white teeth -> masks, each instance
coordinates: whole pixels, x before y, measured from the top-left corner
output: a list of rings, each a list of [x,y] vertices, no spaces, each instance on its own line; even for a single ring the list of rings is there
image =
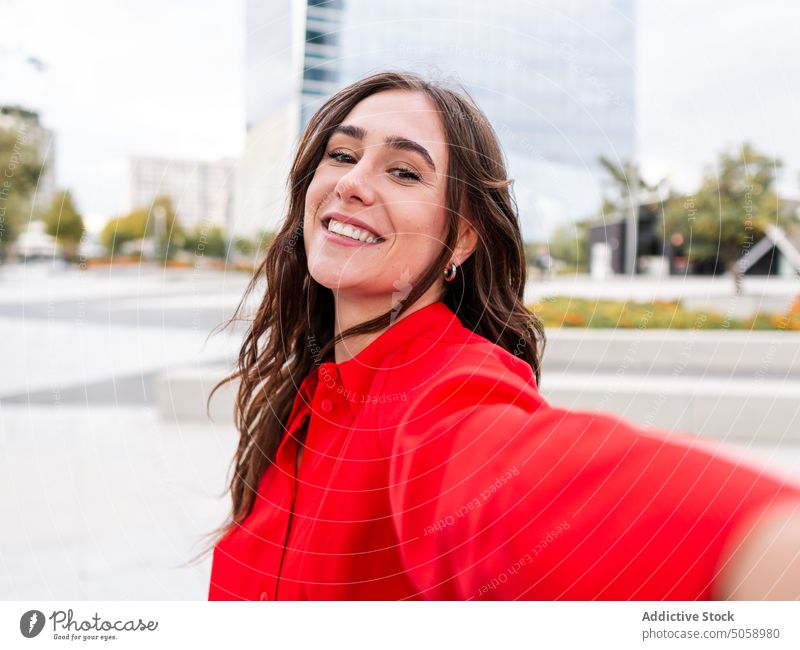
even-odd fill
[[[333,219],[330,219],[328,223],[328,230],[335,233],[357,240],[371,244],[379,241],[367,231],[353,226],[349,224],[344,224]]]

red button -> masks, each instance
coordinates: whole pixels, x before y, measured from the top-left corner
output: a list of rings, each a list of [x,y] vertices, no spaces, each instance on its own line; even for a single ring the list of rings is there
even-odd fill
[[[338,366],[334,363],[323,363],[319,368],[319,373],[320,378],[328,382],[335,381],[339,381],[340,374]]]
[[[265,591],[261,592],[259,599],[263,601],[266,600],[270,600],[269,594]]]
[[[326,398],[321,401],[320,406],[324,412],[329,413],[333,411],[334,407],[333,402],[329,399]]]

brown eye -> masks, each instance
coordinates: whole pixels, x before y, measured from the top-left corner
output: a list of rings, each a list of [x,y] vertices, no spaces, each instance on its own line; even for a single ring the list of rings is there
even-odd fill
[[[346,152],[338,150],[334,150],[327,153],[328,157],[339,162],[354,162],[355,160],[351,155]]]
[[[393,168],[390,172],[397,172],[396,176],[404,180],[421,181],[421,176],[412,170],[405,168]]]

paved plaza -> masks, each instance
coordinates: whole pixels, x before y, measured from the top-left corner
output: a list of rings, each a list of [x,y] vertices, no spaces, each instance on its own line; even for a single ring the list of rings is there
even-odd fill
[[[227,513],[223,493],[229,461],[235,449],[236,433],[231,422],[167,422],[159,417],[154,398],[155,379],[170,368],[229,367],[239,341],[235,331],[211,335],[211,331],[233,313],[248,279],[240,274],[131,268],[82,272],[43,265],[0,269],[0,336],[5,344],[0,382],[0,512],[0,599],[202,599],[206,593],[211,562],[183,566],[201,547],[201,536],[221,523]]]

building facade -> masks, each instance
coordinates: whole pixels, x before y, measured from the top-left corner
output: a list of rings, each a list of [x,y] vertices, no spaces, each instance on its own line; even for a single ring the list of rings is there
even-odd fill
[[[446,83],[465,88],[485,111],[503,144],[526,239],[541,239],[560,223],[595,212],[601,203],[603,174],[596,160],[602,155],[618,164],[635,158],[635,0],[540,0],[536,2],[460,0],[413,0],[393,5],[365,0],[279,0],[269,3],[248,1],[247,57],[248,157],[260,166],[281,131],[283,147],[273,150],[272,161],[285,154],[290,139],[295,145],[299,131],[322,100],[341,87],[369,73],[389,69],[412,70]],[[261,185],[262,194],[271,193],[270,198],[248,203],[235,217],[246,230],[253,220],[276,227],[281,220],[289,155],[262,170],[283,175],[283,187]],[[290,120],[286,115],[297,113],[297,131],[289,138]],[[252,170],[242,189],[260,181],[260,173]]]
[[[191,230],[201,225],[216,225],[229,229],[232,219],[236,163],[228,159],[212,162],[145,157],[134,157],[129,160],[129,209],[148,208],[158,196],[170,197],[181,227]]]

